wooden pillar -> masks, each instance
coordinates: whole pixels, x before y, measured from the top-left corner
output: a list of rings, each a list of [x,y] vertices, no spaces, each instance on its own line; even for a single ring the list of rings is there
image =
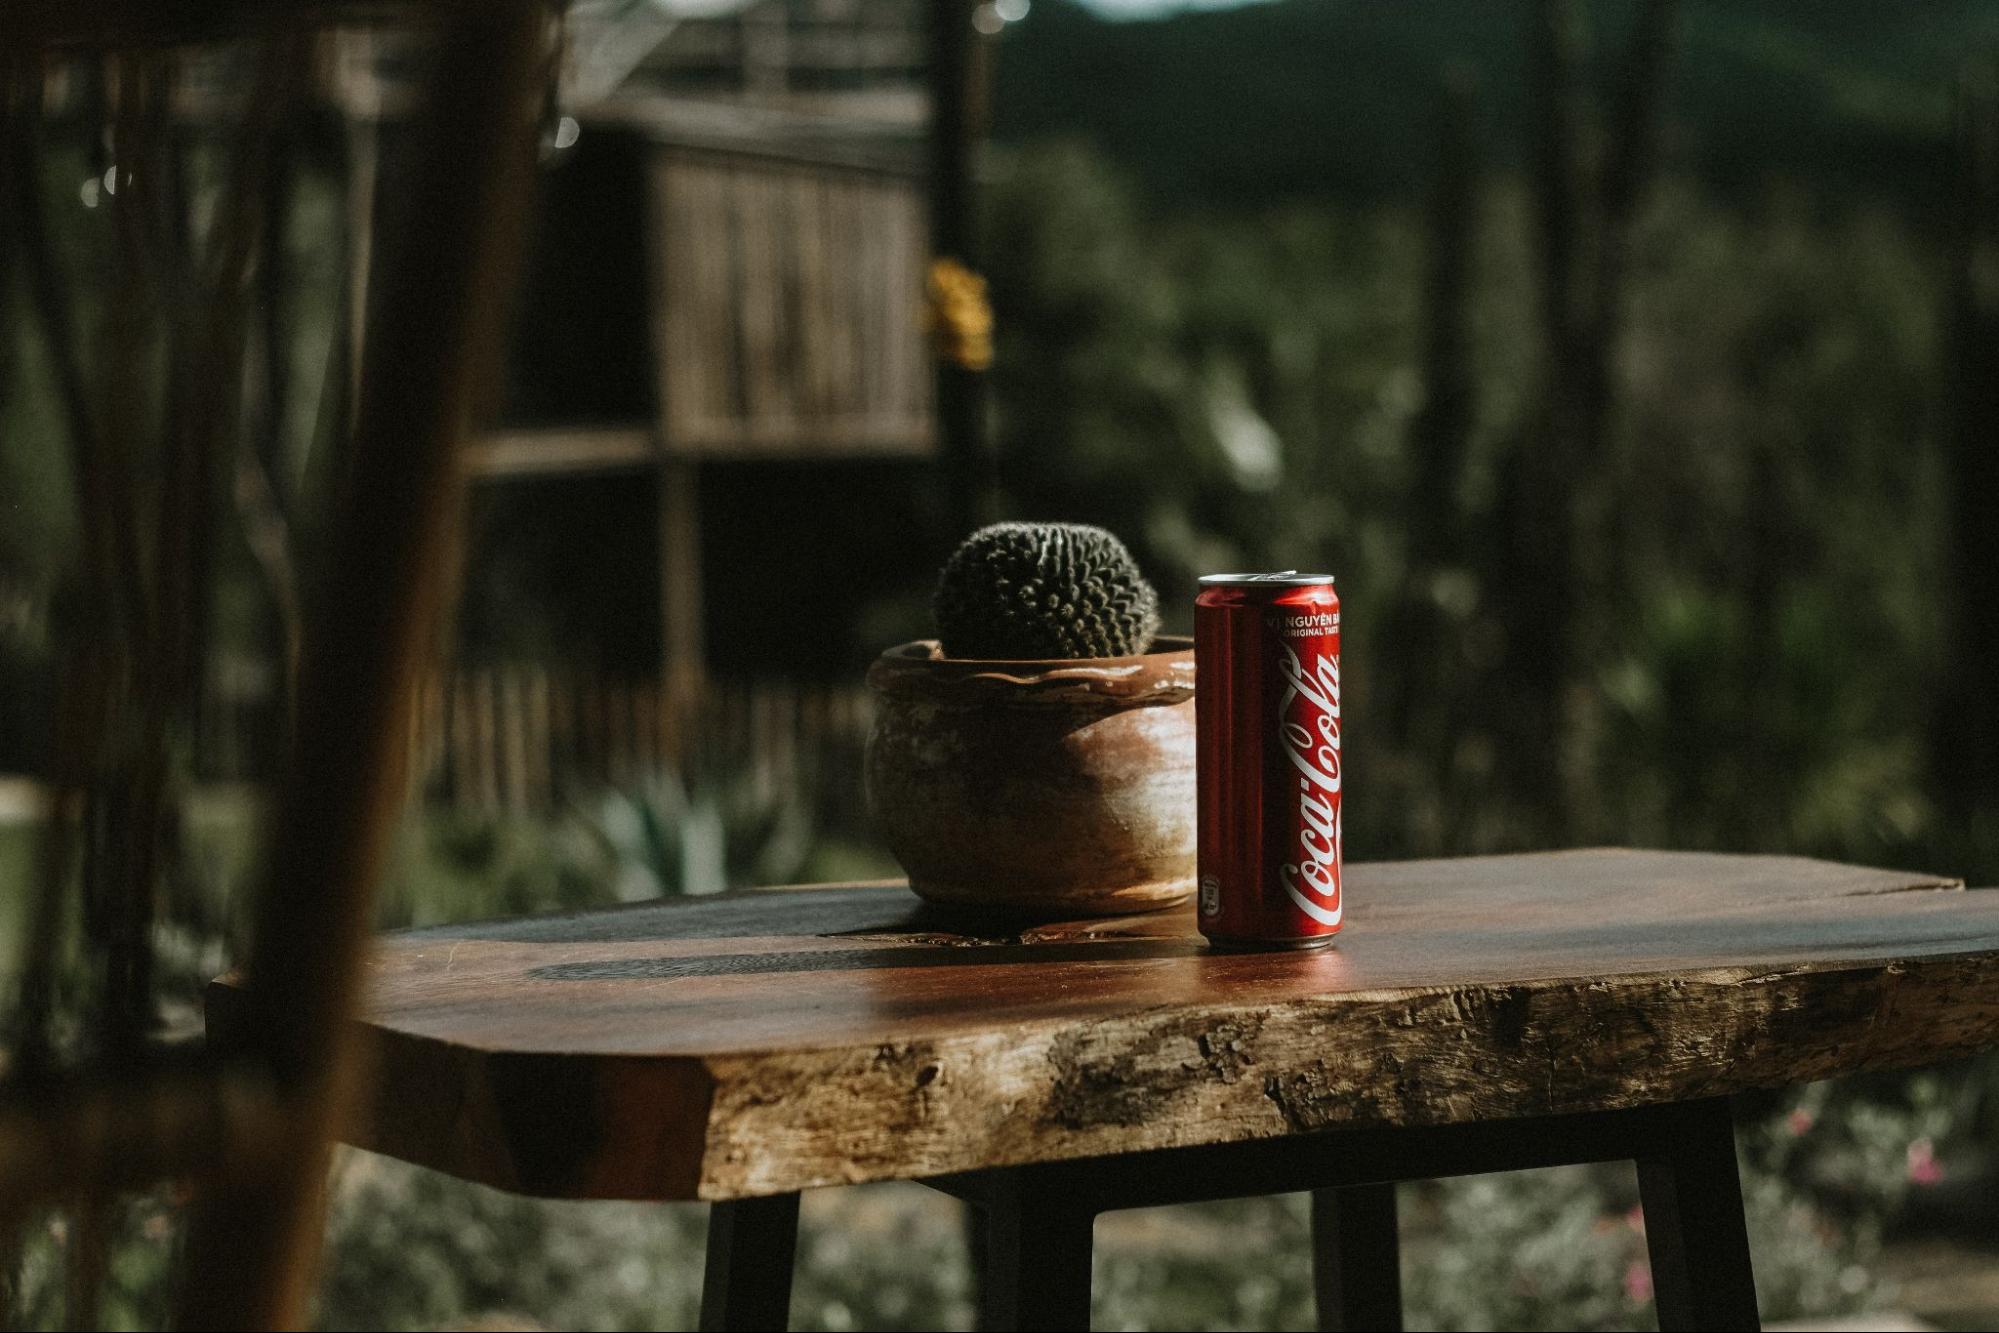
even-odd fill
[[[658,467],[661,645],[662,680],[668,699],[676,707],[704,684],[705,670],[698,463],[683,456],[667,456]]]
[[[975,159],[986,121],[986,45],[972,25],[977,0],[937,0],[931,5],[930,98],[930,199],[932,259],[952,259],[977,273]],[[988,428],[987,372],[937,357],[935,419],[952,539],[998,516],[997,470]]]

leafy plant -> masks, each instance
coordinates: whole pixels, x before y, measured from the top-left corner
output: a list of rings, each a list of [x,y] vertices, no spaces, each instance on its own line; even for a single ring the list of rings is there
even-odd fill
[[[812,806],[805,792],[778,788],[748,768],[693,781],[671,771],[661,771],[639,785],[605,794],[581,817],[616,859],[616,896],[622,900],[682,894],[706,894],[744,885],[793,883],[813,851],[816,835]]]

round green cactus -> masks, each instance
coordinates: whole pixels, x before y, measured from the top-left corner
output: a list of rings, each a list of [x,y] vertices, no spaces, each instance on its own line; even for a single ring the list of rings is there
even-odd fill
[[[1159,626],[1158,598],[1124,545],[1111,532],[1083,524],[1008,522],[982,528],[964,541],[944,566],[932,604],[943,650],[950,657],[1023,660],[1117,657],[1145,652]]]

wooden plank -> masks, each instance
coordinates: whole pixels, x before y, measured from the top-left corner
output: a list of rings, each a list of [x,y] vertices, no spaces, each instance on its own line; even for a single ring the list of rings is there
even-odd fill
[[[540,7],[534,0],[90,0],[11,0],[0,12],[0,49],[19,50],[38,48],[101,49],[115,47],[177,46],[250,37],[265,33],[344,24],[373,24],[391,20],[465,19],[481,11],[501,15],[509,6],[522,11]]]
[[[747,392],[741,415],[750,428],[781,436],[796,434],[787,391],[791,368],[784,363],[782,271],[779,176],[776,172],[742,167],[732,173],[736,207],[734,221],[743,242],[738,302],[747,353],[744,380]]]
[[[642,684],[635,684],[630,690],[630,738],[634,756],[634,770],[640,781],[647,781],[658,769],[657,739],[658,735],[654,708],[656,693]]]
[[[481,670],[471,675],[469,693],[472,705],[475,799],[480,809],[493,813],[501,807],[500,748],[498,737],[498,717],[492,672]]]
[[[806,426],[793,422],[764,420],[740,422],[725,416],[677,422],[666,449],[673,456],[707,458],[817,458],[833,454],[854,457],[886,457],[925,456],[934,450],[934,431],[927,418],[858,414],[817,419]],[[865,375],[855,391],[857,396],[865,390]]]
[[[665,259],[668,254],[683,253],[693,238],[683,201],[675,185],[673,158],[660,153],[648,164],[645,221],[650,243],[645,246],[646,279],[648,284],[650,350],[656,370],[658,429],[662,447],[671,447],[670,430],[688,379],[688,363],[677,351],[676,330],[680,304],[689,298]]]
[[[826,181],[826,244],[842,260],[830,271],[825,296],[828,308],[821,318],[832,327],[828,340],[828,366],[832,380],[819,416],[821,424],[853,415],[860,407],[859,381],[864,355],[854,323],[843,314],[859,304],[852,291],[861,281],[851,258],[863,235],[858,200],[860,185],[847,179]]]
[[[497,673],[496,720],[498,733],[501,803],[508,812],[517,813],[529,808],[528,769],[529,740],[526,731],[528,720],[520,673],[512,669],[502,669]]]
[[[628,427],[536,429],[490,433],[467,446],[467,470],[473,478],[485,478],[569,474],[650,468],[658,459],[658,449],[649,427]]]
[[[557,793],[551,679],[547,671],[536,671],[527,677],[529,736],[529,798],[536,808],[545,809],[552,805]]]
[[[793,314],[798,331],[796,376],[801,414],[814,421],[828,413],[836,385],[832,366],[839,334],[837,309],[832,302],[833,282],[842,258],[833,248],[827,197],[831,184],[820,177],[805,175],[790,183],[789,242],[797,254],[797,284]]]
[[[675,459],[663,465],[657,474],[660,572],[662,680],[671,691],[679,692],[695,687],[705,676],[705,612],[703,594],[698,466],[689,460]]]
[[[374,955],[372,1028],[388,1056],[382,1111],[358,1141],[458,1174],[526,1192],[579,1197],[737,1198],[821,1185],[1374,1125],[1440,1124],[1651,1104],[1939,1060],[1999,1041],[1999,893],[1959,891],[1947,880],[1798,859],[1602,851],[1349,867],[1349,926],[1334,949],[1301,953],[1211,954],[1180,913],[983,934],[892,889],[746,894],[390,935]],[[675,1089],[674,1132],[623,1125],[640,1080]],[[400,1108],[416,1101],[463,1107],[469,1119],[447,1134],[418,1132]]]
[[[471,804],[475,788],[472,774],[474,725],[473,718],[473,703],[468,677],[461,675],[453,680],[450,695],[451,737],[449,747],[448,785],[453,799],[462,804]]]
[[[652,314],[661,392],[659,438],[669,454],[718,457],[922,454],[932,448],[930,373],[920,327],[923,244],[920,197],[914,182],[827,172],[792,164],[721,160],[662,150],[652,170]]]
[[[821,99],[792,98],[786,108],[748,107],[692,97],[652,94],[622,97],[579,110],[584,128],[616,128],[636,131],[678,158],[711,162],[748,159],[783,166],[807,168],[814,173],[843,179],[880,177],[920,182],[924,173],[921,155],[906,142],[886,137],[830,136],[823,132],[827,117],[840,118],[849,110],[885,112],[916,124],[922,114],[921,98],[829,94]],[[817,101],[820,113],[805,110],[809,101]],[[884,116],[858,116],[880,124]]]
[[[565,671],[557,673],[551,681],[548,693],[549,725],[551,740],[551,784],[554,795],[566,795],[575,787],[575,775],[582,769],[582,741],[576,722],[575,700],[579,686],[573,674]]]
[[[927,251],[922,242],[925,221],[923,199],[912,192],[904,195],[898,213],[898,228],[908,238],[899,270],[898,285],[889,306],[901,318],[901,331],[887,344],[897,366],[897,379],[902,388],[893,398],[894,416],[922,423],[927,433],[925,451],[936,450],[935,381],[928,337],[920,313],[924,309]]]

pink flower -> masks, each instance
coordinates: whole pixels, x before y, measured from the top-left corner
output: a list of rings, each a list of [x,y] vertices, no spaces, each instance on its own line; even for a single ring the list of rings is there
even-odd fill
[[[1794,1137],[1801,1137],[1810,1131],[1815,1125],[1815,1115],[1809,1110],[1801,1106],[1791,1111],[1786,1120],[1786,1127]]]
[[[1623,1289],[1628,1300],[1635,1304],[1643,1304],[1651,1301],[1653,1297],[1653,1282],[1649,1264],[1644,1260],[1633,1260],[1628,1264],[1623,1277]]]
[[[1907,1156],[1907,1179],[1917,1186],[1931,1186],[1941,1182],[1945,1173],[1935,1158],[1933,1142],[1926,1137],[1915,1140],[1908,1145]]]

